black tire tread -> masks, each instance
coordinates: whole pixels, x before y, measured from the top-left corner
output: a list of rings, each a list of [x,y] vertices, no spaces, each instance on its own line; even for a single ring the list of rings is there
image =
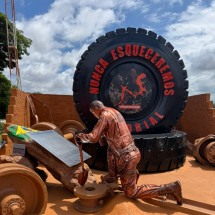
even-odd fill
[[[184,163],[186,158],[185,147],[184,138],[185,140],[185,133],[178,131],[172,131],[171,133],[157,134],[137,135],[133,135],[134,140],[135,144],[139,149],[141,153],[141,159],[137,167],[138,171],[142,173],[148,173],[169,171],[181,167]],[[83,150],[92,155],[92,158],[86,161],[91,168],[101,170],[106,172],[108,168],[107,163],[107,157],[106,155],[107,147],[102,147],[98,144],[83,144]]]
[[[81,57],[82,58],[77,65],[75,74],[73,78],[74,80],[73,88],[74,96],[74,100],[76,104],[76,108],[79,114],[82,115],[82,108],[76,103],[79,103],[79,93],[82,86],[79,86],[79,81],[80,77],[79,76],[80,70],[80,66],[84,61],[84,60],[98,44],[102,43],[102,42],[111,37],[114,37],[118,35],[130,33],[141,34],[146,34],[151,38],[155,40],[157,40],[162,44],[166,46],[172,53],[175,57],[179,68],[181,69],[181,73],[183,73],[184,81],[184,97],[183,95],[184,100],[181,105],[181,112],[178,112],[178,114],[173,121],[171,126],[174,126],[177,122],[178,118],[179,119],[183,112],[183,110],[187,102],[188,94],[188,90],[187,92],[188,86],[188,81],[186,80],[187,76],[187,72],[184,69],[185,66],[183,60],[180,59],[180,56],[177,50],[174,50],[174,46],[169,42],[166,42],[166,39],[161,36],[158,36],[155,32],[151,31],[147,31],[146,29],[141,28],[137,28],[139,29],[129,27],[126,29],[124,28],[116,29],[116,31],[111,31],[106,33],[105,36],[102,36],[97,39],[96,42],[94,42],[89,46],[87,51],[85,51]],[[88,127],[88,122],[90,125],[90,122],[86,119],[87,117],[81,119]],[[171,128],[170,126],[169,129]]]

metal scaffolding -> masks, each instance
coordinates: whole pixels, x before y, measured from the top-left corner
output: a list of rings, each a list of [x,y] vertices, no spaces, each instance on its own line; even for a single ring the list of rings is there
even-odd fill
[[[20,71],[18,63],[18,53],[17,44],[16,27],[15,8],[14,0],[5,0],[5,7],[6,23],[7,35],[8,55],[9,68],[10,72],[10,76],[11,86],[15,86],[14,85],[19,89],[21,89],[21,78]]]

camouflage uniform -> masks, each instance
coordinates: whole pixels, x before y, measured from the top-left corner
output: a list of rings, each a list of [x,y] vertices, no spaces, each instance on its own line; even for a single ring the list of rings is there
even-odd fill
[[[99,141],[102,146],[106,142],[108,146],[107,154],[108,166],[108,174],[101,179],[107,182],[117,182],[118,176],[121,181],[122,187],[127,197],[132,198],[151,198],[156,197],[170,193],[176,198],[180,197],[181,194],[181,188],[179,182],[169,183],[171,184],[163,185],[159,186],[151,184],[137,186],[137,182],[139,174],[136,167],[140,160],[141,156],[139,150],[135,145],[130,132],[124,119],[120,113],[114,109],[107,107],[103,107],[99,119],[92,132],[88,134],[83,134],[83,138],[87,141],[94,143]],[[176,199],[179,205],[183,202],[180,199]],[[175,190],[180,191],[178,194]]]

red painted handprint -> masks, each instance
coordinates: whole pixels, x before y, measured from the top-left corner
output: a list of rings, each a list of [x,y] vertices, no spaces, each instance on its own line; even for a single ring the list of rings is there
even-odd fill
[[[145,87],[142,86],[142,79],[143,79],[147,76],[143,73],[141,73],[141,74],[137,76],[136,81],[136,83],[139,87],[139,91],[136,93],[134,93],[130,90],[126,88],[129,86],[123,86],[121,85],[122,90],[121,94],[121,98],[119,103],[116,105],[119,105],[124,101],[125,95],[126,92],[132,96],[134,98],[135,98],[139,95],[142,95],[143,97],[143,93],[146,92],[147,92]]]

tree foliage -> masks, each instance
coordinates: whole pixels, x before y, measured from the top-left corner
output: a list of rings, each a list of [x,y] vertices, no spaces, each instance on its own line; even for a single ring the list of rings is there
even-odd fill
[[[11,84],[9,80],[0,72],[0,119],[4,119],[8,110],[8,107],[10,95]]]
[[[0,71],[1,71],[5,70],[3,69],[9,66],[8,57],[8,50],[7,39],[6,20],[6,16],[0,12]],[[30,46],[32,42],[32,40],[24,36],[22,31],[17,29],[16,30],[17,41],[18,59],[22,59],[22,55],[29,55],[28,50],[27,50]],[[13,25],[9,20],[8,25],[8,27],[9,29],[13,27]],[[16,65],[12,63],[12,67]]]

